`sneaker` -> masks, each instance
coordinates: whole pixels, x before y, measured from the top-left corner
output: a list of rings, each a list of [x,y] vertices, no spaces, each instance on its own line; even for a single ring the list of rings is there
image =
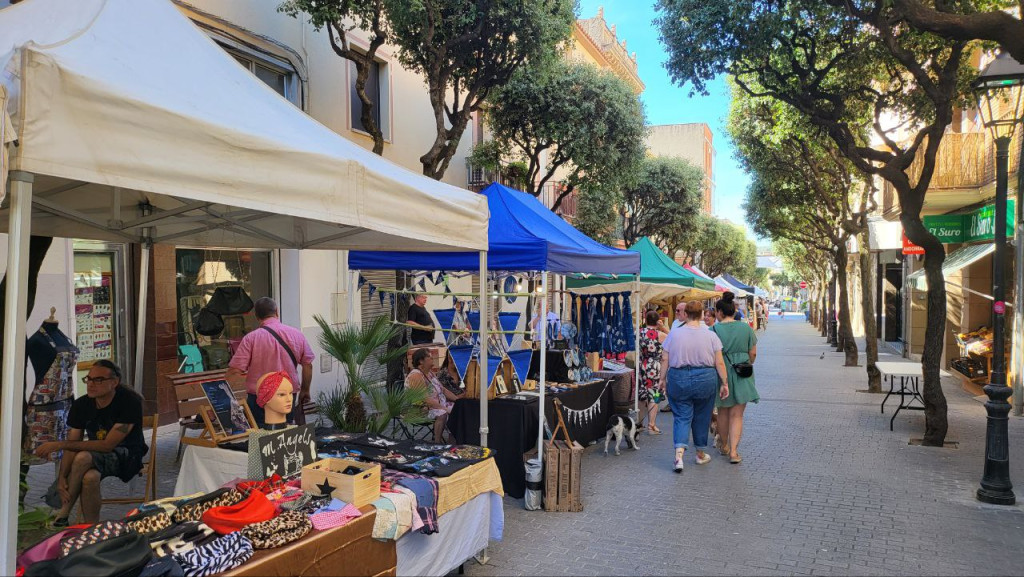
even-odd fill
[[[706,452],[698,452],[696,458],[696,463],[699,465],[705,465],[711,461],[710,455]]]
[[[677,473],[682,473],[684,468],[683,459],[680,457],[675,459],[674,464],[673,470]]]

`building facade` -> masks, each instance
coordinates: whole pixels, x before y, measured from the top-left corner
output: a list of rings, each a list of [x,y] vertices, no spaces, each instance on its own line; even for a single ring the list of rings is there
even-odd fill
[[[684,123],[686,124],[654,125],[648,127],[647,144],[648,153],[654,156],[668,157],[685,159],[703,170],[705,174],[704,204],[703,209],[706,214],[712,214],[715,190],[714,165],[716,154],[713,143],[713,134],[707,123]]]

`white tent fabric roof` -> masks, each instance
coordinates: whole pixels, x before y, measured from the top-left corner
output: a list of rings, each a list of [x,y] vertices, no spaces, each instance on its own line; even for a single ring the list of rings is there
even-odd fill
[[[0,11],[0,80],[10,96],[6,108],[17,130],[17,146],[12,148],[10,168],[36,174],[33,234],[125,241],[139,240],[145,224],[155,242],[212,246],[389,250],[487,250],[487,207],[485,197],[418,175],[370,152],[321,125],[251,75],[166,0],[28,0]]]
[[[673,284],[652,283],[640,281],[626,281],[621,283],[599,284],[583,287],[576,287],[568,289],[572,293],[590,295],[626,292],[639,293],[640,302],[644,303],[653,302],[665,302],[675,298],[703,300],[721,297],[720,293],[689,287],[684,287]]]
[[[742,290],[728,282],[720,275],[713,280],[719,285],[734,293],[738,297],[745,297],[750,294],[746,291]]]

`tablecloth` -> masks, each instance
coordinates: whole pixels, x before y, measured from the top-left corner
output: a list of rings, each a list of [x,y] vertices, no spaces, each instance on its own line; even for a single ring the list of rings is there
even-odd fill
[[[504,521],[501,497],[492,491],[474,497],[464,504],[438,517],[439,533],[431,535],[408,533],[397,541],[397,575],[402,576],[424,575],[429,576],[446,576],[488,546],[489,539],[497,542],[502,539]]]

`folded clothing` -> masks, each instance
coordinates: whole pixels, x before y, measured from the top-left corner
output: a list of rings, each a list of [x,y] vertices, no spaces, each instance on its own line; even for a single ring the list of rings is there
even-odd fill
[[[261,480],[246,480],[239,483],[234,487],[245,495],[252,491],[258,491],[266,495],[278,489],[283,488],[285,484],[281,476],[275,473],[271,477]]]
[[[218,573],[228,571],[240,565],[252,557],[254,550],[251,542],[241,532],[235,532],[218,538],[210,543],[197,547],[190,551],[174,555],[175,559],[181,567],[185,577],[204,577]]]
[[[398,525],[398,518],[394,503],[390,500],[382,496],[371,504],[377,509],[374,521],[374,526],[372,532],[372,538],[380,540],[393,540],[397,539]]]
[[[175,560],[173,556],[169,555],[161,557],[154,557],[142,570],[138,577],[184,577],[184,573],[179,563]]]
[[[65,538],[61,542],[61,552],[60,556],[64,557],[84,547],[114,538],[123,535],[129,531],[124,523],[116,521],[106,521],[90,527],[81,533],[76,535]]]
[[[362,515],[358,508],[351,504],[347,504],[339,510],[326,510],[313,514],[309,518],[312,523],[313,527],[320,531],[342,526],[354,519]]]
[[[197,498],[180,503],[172,518],[174,522],[193,521],[199,521],[205,512],[214,507],[230,506],[239,503],[244,497],[241,492],[233,489],[221,488]]]
[[[155,555],[161,557],[190,551],[196,547],[209,543],[217,538],[217,534],[209,526],[197,521],[187,521],[169,527],[163,530],[148,536],[149,543]]]
[[[419,532],[425,534],[432,534],[438,532],[437,515],[438,487],[437,481],[432,478],[390,470],[386,470],[381,477],[395,485],[406,487],[416,495],[417,501],[417,510],[423,522],[423,526]]]
[[[241,533],[251,541],[255,549],[267,549],[279,547],[303,537],[312,529],[312,524],[309,518],[305,514],[294,511],[290,511],[266,521],[250,525],[242,529]]]
[[[237,531],[248,525],[269,520],[276,514],[276,510],[264,494],[258,491],[252,491],[245,499],[232,505],[215,507],[209,509],[202,514],[202,521],[218,533],[227,534]]]
[[[172,522],[171,515],[161,509],[155,509],[145,512],[139,513],[125,518],[123,521],[129,530],[145,535],[152,534],[171,526]]]
[[[59,559],[35,563],[24,572],[27,577],[73,576],[78,577],[94,576],[137,577],[153,556],[145,537],[135,532],[125,532],[117,536],[93,543],[77,549]]]

